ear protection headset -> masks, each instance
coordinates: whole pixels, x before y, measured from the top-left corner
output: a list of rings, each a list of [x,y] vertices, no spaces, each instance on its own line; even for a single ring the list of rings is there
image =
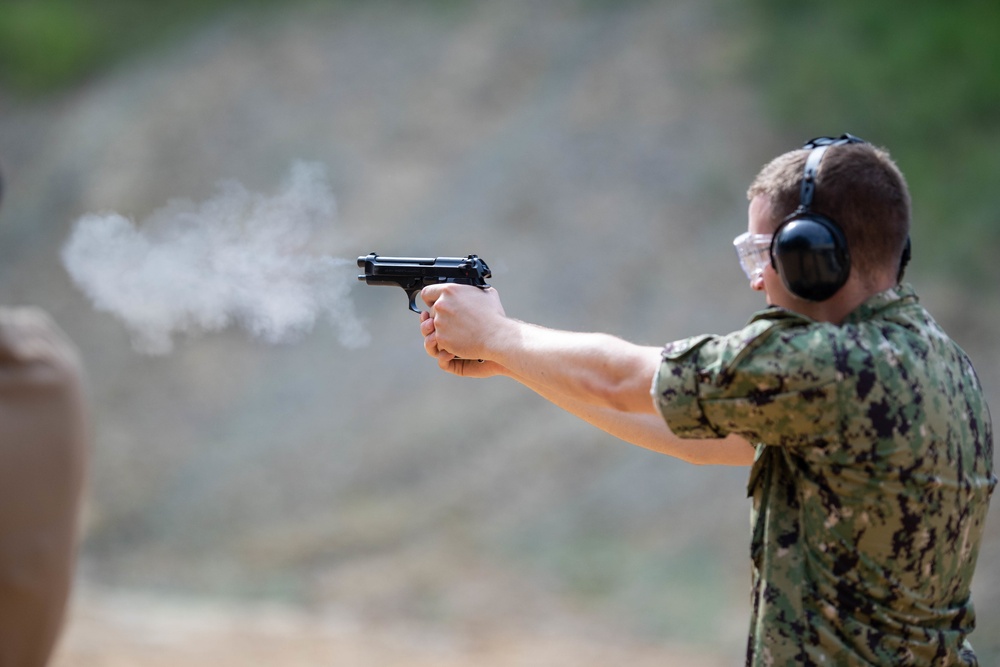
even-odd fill
[[[839,137],[819,137],[808,142],[802,147],[811,150],[806,161],[800,188],[800,203],[796,210],[782,221],[773,236],[770,251],[771,265],[778,273],[787,289],[796,296],[811,301],[822,301],[830,298],[845,284],[850,273],[850,255],[845,234],[833,219],[811,210],[820,163],[826,151],[832,146],[866,142],[848,133]]]

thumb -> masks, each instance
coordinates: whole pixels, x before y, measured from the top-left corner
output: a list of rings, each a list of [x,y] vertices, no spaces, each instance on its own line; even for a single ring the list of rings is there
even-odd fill
[[[432,285],[429,285],[423,288],[420,293],[421,298],[427,306],[428,308],[432,308],[435,302],[440,298],[443,288],[443,284],[436,284]]]

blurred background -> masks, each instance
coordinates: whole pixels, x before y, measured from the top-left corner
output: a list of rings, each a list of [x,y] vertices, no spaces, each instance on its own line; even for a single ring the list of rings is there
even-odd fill
[[[138,354],[121,322],[94,310],[67,277],[58,255],[75,220],[86,213],[112,210],[139,221],[177,197],[204,201],[224,178],[270,194],[297,159],[324,163],[339,210],[317,251],[352,260],[359,255],[451,256],[478,253],[489,262],[509,315],[559,328],[604,330],[647,345],[739,327],[763,303],[746,285],[730,243],[746,226],[745,188],[764,162],[814,136],[848,131],[889,148],[911,183],[915,212],[913,281],[929,309],[974,359],[995,411],[1000,402],[999,216],[1000,148],[1000,4],[983,2],[913,3],[852,0],[814,5],[783,0],[330,1],[5,0],[0,11],[0,150],[7,186],[0,222],[0,303],[44,306],[79,345],[88,371],[94,444],[78,585],[56,666],[237,664],[352,665],[742,665],[749,611],[747,471],[694,467],[614,441],[505,380],[465,381],[442,374],[423,351],[417,325],[400,289],[352,287],[352,301],[372,339],[367,348],[348,350],[325,324],[295,344],[271,346],[234,331],[180,339],[168,356]],[[1000,662],[1000,513],[993,508],[974,588],[980,627],[972,638],[984,665]],[[343,280],[357,283],[351,262]]]

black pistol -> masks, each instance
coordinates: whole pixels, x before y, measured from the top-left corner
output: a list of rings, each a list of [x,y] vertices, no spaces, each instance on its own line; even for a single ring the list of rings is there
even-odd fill
[[[359,281],[363,281],[370,285],[381,285],[400,286],[406,293],[409,300],[409,309],[417,314],[421,312],[416,304],[416,298],[424,286],[441,283],[453,283],[473,285],[483,289],[490,287],[484,280],[491,277],[490,269],[484,261],[475,254],[463,258],[449,257],[425,258],[383,257],[374,252],[358,258],[358,267],[364,269],[364,273],[357,276]]]

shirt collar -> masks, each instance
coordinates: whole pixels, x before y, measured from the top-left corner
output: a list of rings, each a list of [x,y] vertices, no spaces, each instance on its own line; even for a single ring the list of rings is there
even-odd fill
[[[890,289],[877,293],[861,304],[844,319],[843,323],[855,323],[871,319],[875,314],[890,308],[894,308],[917,302],[918,298],[912,286],[907,283],[902,283]]]
[[[908,283],[903,283],[873,295],[844,318],[842,324],[856,323],[870,319],[877,313],[887,309],[917,302],[918,298],[912,286]],[[814,321],[806,316],[778,306],[771,306],[766,309],[756,313],[751,317],[750,322],[762,319],[774,320],[779,319],[799,319],[806,323]]]

